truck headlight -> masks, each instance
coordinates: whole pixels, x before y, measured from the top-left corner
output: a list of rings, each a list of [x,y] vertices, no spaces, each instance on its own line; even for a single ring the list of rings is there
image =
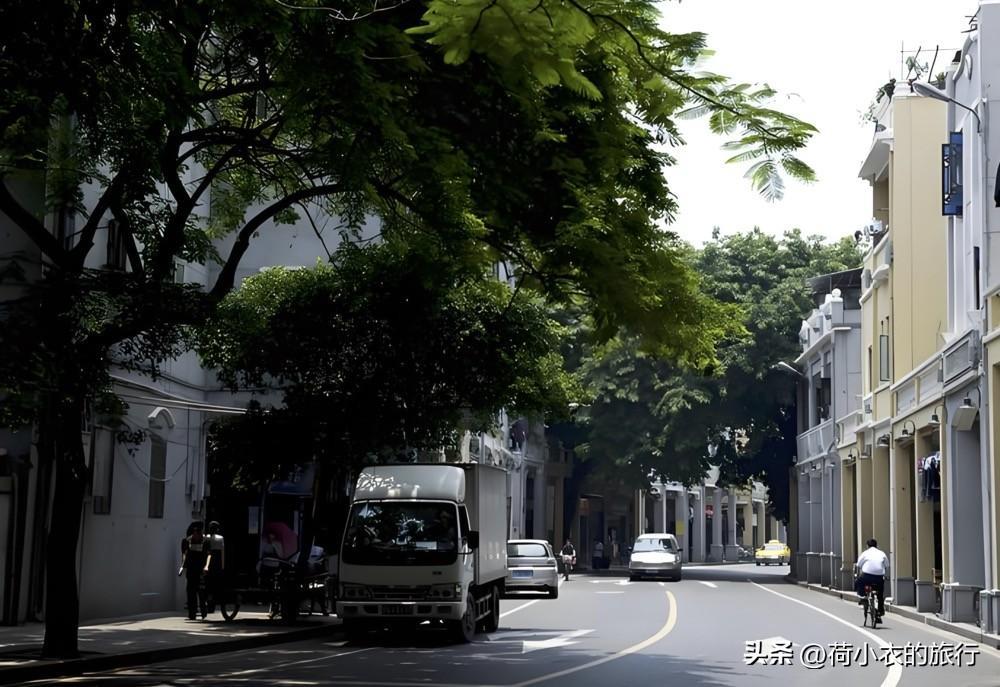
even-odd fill
[[[432,586],[430,594],[432,598],[441,599],[457,599],[461,597],[462,588],[460,583],[456,583],[452,584],[440,584]]]
[[[367,586],[355,584],[341,584],[341,596],[345,599],[367,599],[371,598],[371,591]]]

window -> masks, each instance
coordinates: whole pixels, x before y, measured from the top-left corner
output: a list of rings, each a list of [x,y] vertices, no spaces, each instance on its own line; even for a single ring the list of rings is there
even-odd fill
[[[831,390],[831,379],[828,377],[823,377],[819,374],[813,375],[813,385],[815,397],[816,418],[812,419],[814,423],[827,420],[830,416]]]
[[[467,536],[468,532],[471,531],[470,523],[467,509],[465,505],[459,506],[459,522],[461,534],[462,537]]]
[[[125,269],[126,259],[125,234],[120,225],[116,220],[110,220],[108,224],[106,265],[109,269],[122,271]]]
[[[673,539],[669,538],[642,538],[637,539],[633,547],[633,552],[661,552],[659,551],[673,552],[677,552],[677,547]]]
[[[57,240],[61,243],[65,250],[71,250],[73,247],[76,223],[75,211],[67,206],[61,206],[56,210],[55,225],[55,231]]]
[[[881,382],[886,382],[890,380],[889,336],[885,334],[879,335],[879,351],[880,355],[879,372],[879,378]]]
[[[368,501],[353,504],[343,545],[343,561],[349,563],[363,565],[448,565],[456,560],[459,542],[459,525],[454,504],[446,502]]]
[[[159,437],[151,436],[151,452],[149,476],[149,501],[148,518],[163,518],[164,512],[166,465],[166,442]]]
[[[874,386],[873,347],[869,346],[867,351],[868,373],[868,391],[873,390]]]
[[[981,307],[980,278],[980,248],[977,246],[973,248],[973,287],[975,298],[974,302],[977,309]]]
[[[115,453],[115,437],[111,431],[99,429],[95,438],[94,453],[92,460],[92,476],[91,491],[94,514],[110,514],[113,482]]]
[[[544,545],[540,543],[507,543],[507,555],[512,558],[527,557],[549,557],[549,553]]]
[[[949,142],[942,145],[942,214],[946,216],[961,216],[963,212],[962,136],[961,132],[950,132],[949,137]]]

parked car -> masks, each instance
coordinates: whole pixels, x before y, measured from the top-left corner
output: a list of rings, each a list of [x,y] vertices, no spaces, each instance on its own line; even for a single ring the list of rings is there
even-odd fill
[[[781,565],[785,565],[790,561],[791,553],[789,547],[778,540],[770,540],[762,547],[756,550],[755,555],[755,562],[757,566],[774,564]]]
[[[682,575],[681,566],[681,553],[676,538],[671,534],[641,534],[634,543],[629,559],[629,576],[632,581],[645,577],[664,577],[677,581],[681,580]]]
[[[530,539],[508,540],[507,547],[507,559],[508,571],[505,581],[506,592],[534,592],[545,593],[551,598],[558,598],[559,574],[556,558],[552,548],[547,541]]]

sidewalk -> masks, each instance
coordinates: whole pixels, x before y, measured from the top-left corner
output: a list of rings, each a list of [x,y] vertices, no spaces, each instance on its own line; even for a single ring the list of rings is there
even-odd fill
[[[164,613],[88,622],[79,629],[79,658],[70,660],[40,660],[40,654],[44,633],[44,625],[37,623],[0,628],[0,684],[58,677],[245,649],[330,635],[339,630],[339,619],[320,615],[304,616],[292,627],[279,620],[270,620],[264,612],[249,612],[241,610],[234,622],[226,623],[218,613],[199,621],[189,621],[180,613]]]
[[[960,636],[966,639],[994,648],[1000,649],[1000,635],[995,635],[982,632],[978,626],[972,623],[951,622],[942,619],[936,613],[920,612],[911,607],[894,605],[890,597],[885,598],[886,611]],[[844,600],[853,602],[857,598],[853,590],[847,591],[832,589],[817,584],[798,581],[788,576],[786,580],[811,590],[837,597]]]

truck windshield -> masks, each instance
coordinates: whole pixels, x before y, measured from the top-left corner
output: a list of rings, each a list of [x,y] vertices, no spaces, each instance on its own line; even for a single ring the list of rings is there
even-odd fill
[[[343,561],[350,564],[373,565],[415,564],[420,565],[445,565],[455,561],[458,549],[458,534],[456,505],[445,502],[371,501],[353,504],[343,545]]]

